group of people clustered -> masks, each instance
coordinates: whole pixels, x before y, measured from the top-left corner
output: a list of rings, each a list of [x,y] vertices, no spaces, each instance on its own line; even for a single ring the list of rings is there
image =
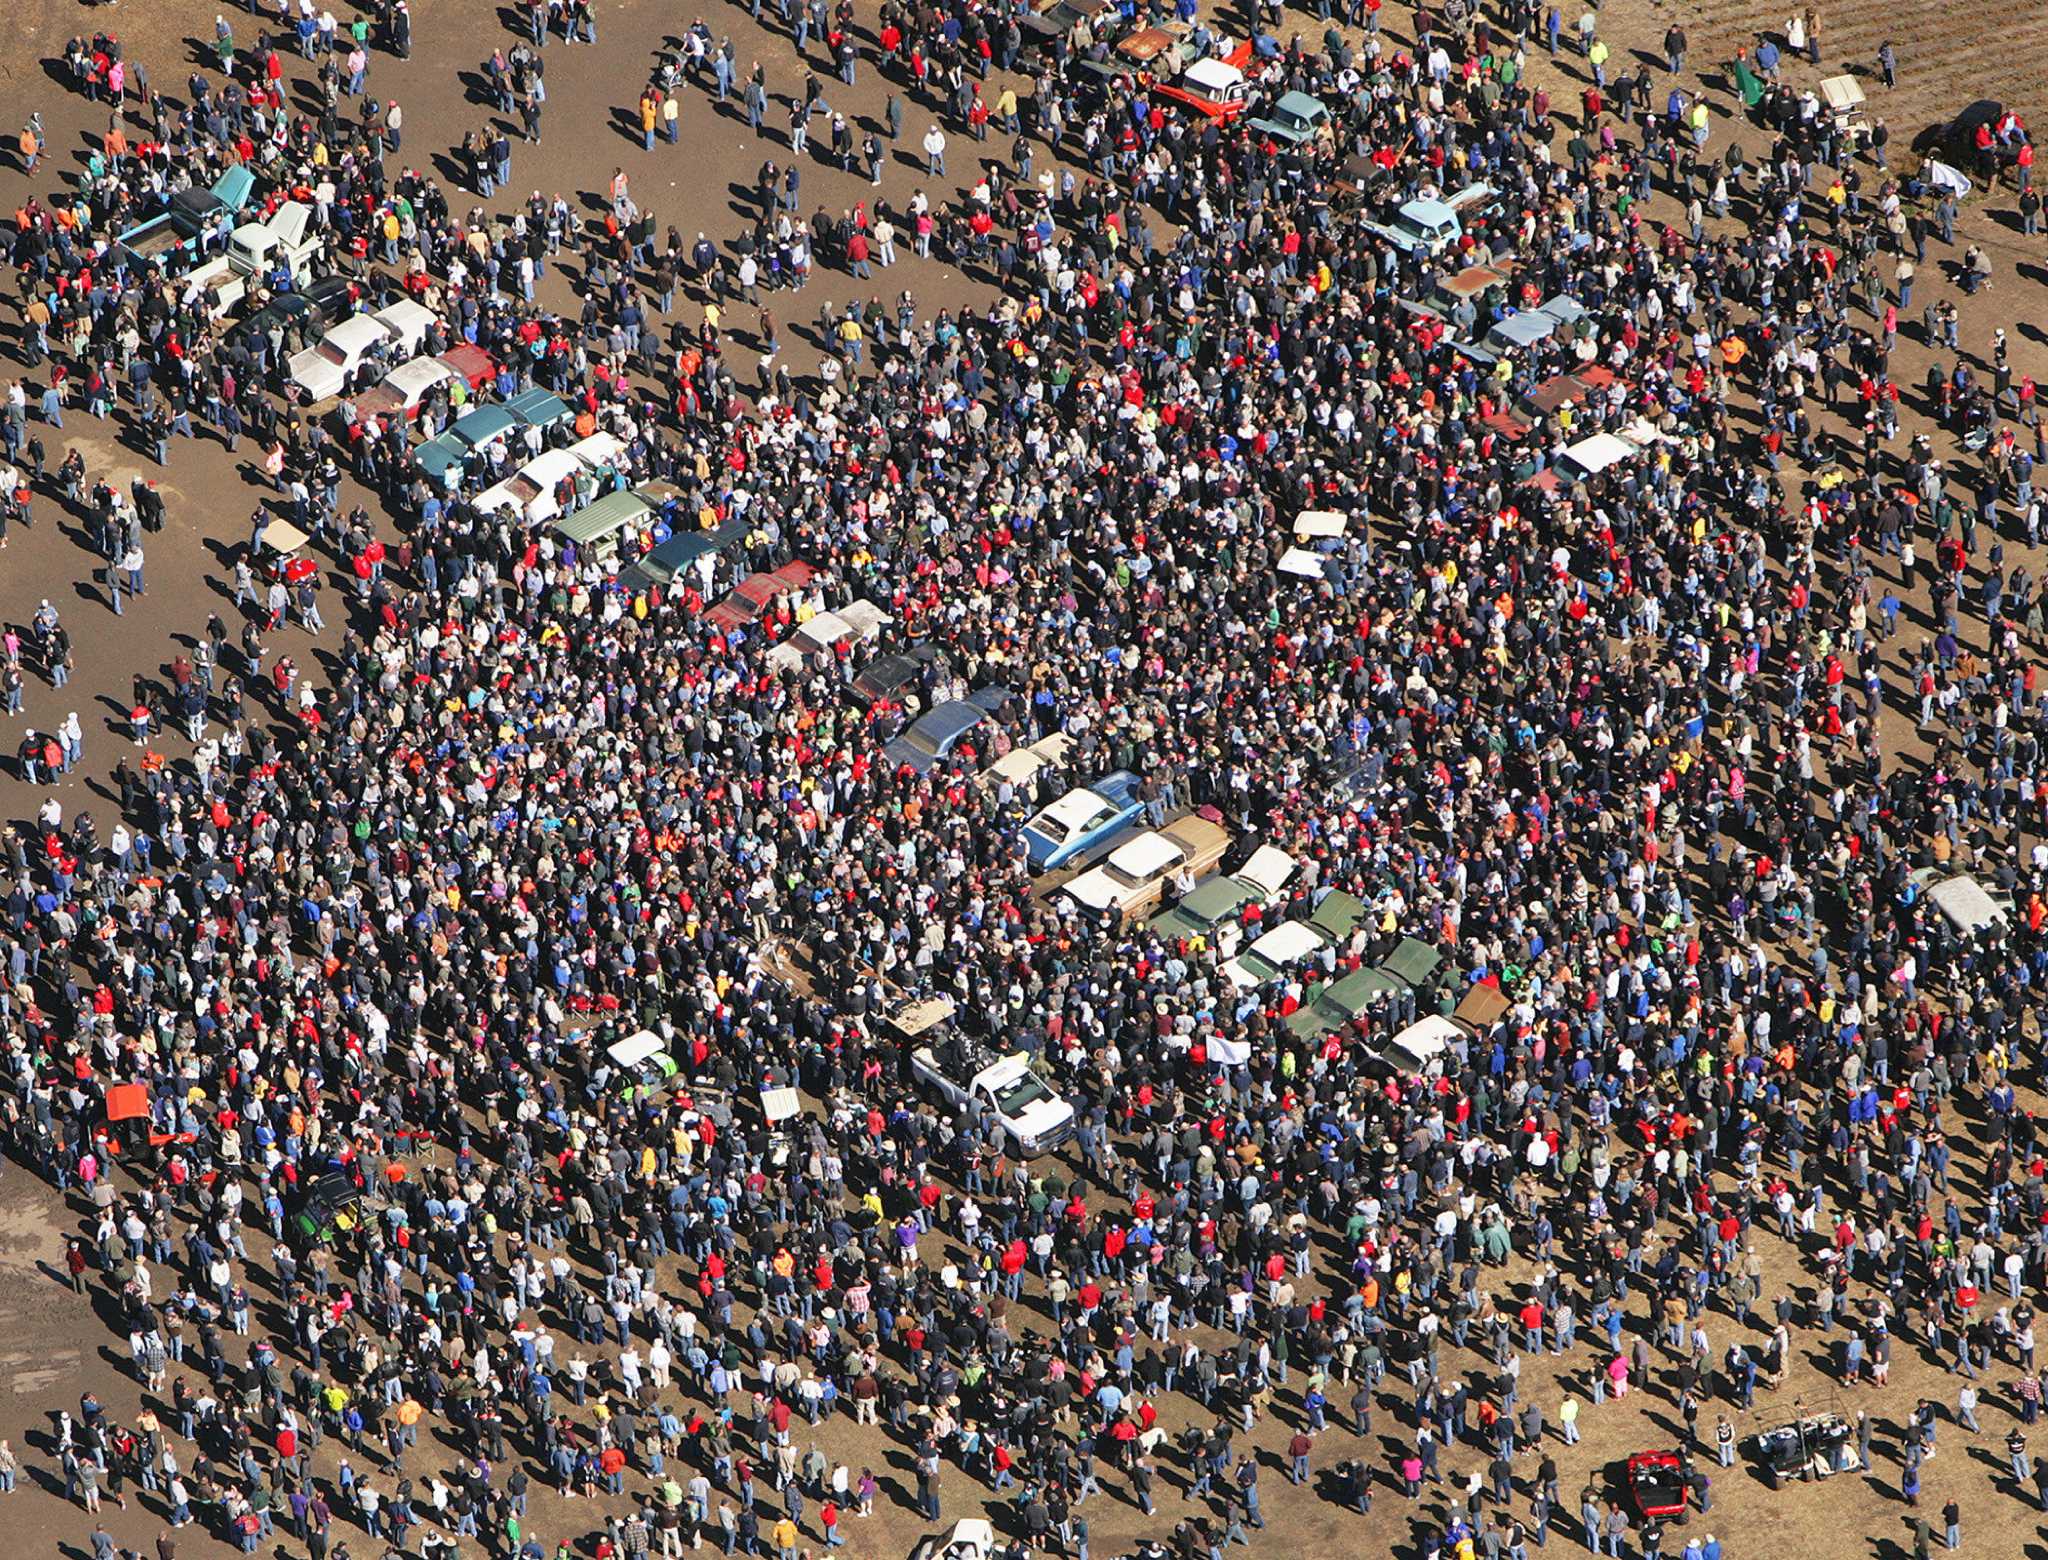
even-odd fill
[[[195,746],[164,762],[146,688],[111,830],[51,802],[34,834],[7,834],[4,1019],[11,1151],[91,1207],[69,1269],[118,1304],[142,1398],[62,1416],[52,1466],[91,1509],[139,1484],[186,1522],[242,1544],[565,1556],[580,1534],[535,1531],[530,1495],[598,1496],[597,1556],[837,1546],[880,1495],[939,1519],[1004,1501],[998,1545],[1089,1557],[1086,1501],[1108,1486],[1151,1513],[1157,1479],[1193,1498],[1156,1546],[1208,1560],[1264,1523],[1255,1442],[1279,1418],[1287,1473],[1362,1511],[1391,1494],[1421,1555],[1523,1559],[1555,1521],[1603,1553],[1660,1555],[1665,1534],[1593,1478],[1555,1518],[1581,1408],[1648,1386],[1684,1410],[1686,1500],[1705,1507],[1743,1410],[1788,1368],[1794,1328],[1846,1329],[1845,1377],[1883,1381],[1893,1342],[1949,1360],[2017,1421],[2038,1409],[2029,1306],[2043,1263],[2043,1144],[2010,1079],[2033,1044],[2042,941],[2040,606],[2007,545],[2038,527],[2033,385],[1980,380],[1930,306],[1927,404],[1888,372],[1918,264],[1955,215],[1778,81],[1725,151],[1648,70],[1595,81],[1572,117],[1522,73],[1544,20],[1523,0],[1399,43],[1368,0],[1317,45],[1267,17],[1244,117],[1189,117],[1079,32],[1040,52],[999,6],[891,3],[871,49],[844,17],[791,9],[846,83],[866,60],[935,127],[1006,133],[955,199],[901,212],[919,247],[992,282],[986,303],[928,314],[910,289],[821,319],[830,372],[792,372],[770,314],[813,265],[866,266],[881,206],[800,221],[788,171],[766,170],[755,224],[730,246],[664,239],[617,175],[600,221],[542,197],[492,214],[409,164],[388,104],[354,104],[402,5],[367,39],[287,22],[170,103],[104,34],[69,51],[81,90],[129,99],[85,180],[25,202],[9,232],[31,377],[74,405],[255,442],[270,509],[304,524],[358,584],[327,680],[268,684],[261,639],[305,604],[257,596],[240,639],[217,616],[171,689]],[[744,525],[723,575],[622,587],[615,559],[471,500],[418,474],[404,431],[312,416],[282,395],[281,362],[320,325],[227,332],[191,290],[106,247],[156,196],[240,162],[311,204],[365,304],[405,291],[436,310],[429,351],[470,341],[619,441],[631,481],[668,483],[671,530]],[[1036,803],[1119,768],[1138,774],[1148,823],[1197,807],[1298,863],[1263,927],[1349,892],[1369,908],[1356,933],[1249,989],[1218,974],[1219,949],[1033,892],[1016,831]],[[933,994],[986,1046],[1028,1051],[1077,1116],[1059,1154],[1019,1160],[989,1116],[943,1110],[914,1086],[888,1014]],[[924,659],[909,689],[865,707],[848,694],[865,649],[772,669],[765,653],[805,617],[865,598]],[[1406,940],[1434,949],[1441,974],[1324,1036],[1283,1022],[1325,984]],[[1506,1008],[1420,1077],[1369,1062],[1390,1031],[1484,983]],[[489,73],[536,137],[549,47],[596,42],[589,9],[535,4],[533,29]],[[995,685],[1009,702],[924,774],[881,756],[919,708]],[[1485,183],[1450,250],[1404,253],[1366,225],[1403,199]],[[1505,310],[1568,294],[1580,323],[1492,365],[1457,350]],[[731,579],[798,559],[819,574],[739,628],[702,621]],[[2011,897],[2002,925],[1960,933],[1925,893],[1927,867]],[[646,1026],[679,1064],[672,1086],[620,1089],[606,1047]],[[1639,451],[1583,482],[1540,477],[1569,442],[1627,426]],[[1250,122],[1290,89],[1329,107],[1331,127],[1298,145]],[[759,92],[698,29],[666,80]],[[352,1217],[308,1240],[295,1215],[338,1175],[366,1193]],[[1027,786],[976,772],[1055,731],[1071,745]],[[1307,570],[1275,571],[1304,510],[1344,518]],[[1463,307],[1409,308],[1482,259],[1507,278]],[[1909,680],[1919,752],[1888,758],[1879,714]],[[30,399],[16,399],[7,452],[46,483]],[[110,1088],[140,1084],[155,1146],[107,1119]],[[798,1085],[807,1113],[769,1126],[754,1098],[766,1076]],[[292,40],[318,65],[316,116],[287,101]],[[1917,1410],[1898,1436],[1912,1494],[1937,1418]],[[512,151],[499,129],[473,159],[481,196]],[[1572,372],[1586,393],[1530,410],[1527,394]],[[580,314],[543,303],[555,269],[575,278]],[[1686,1560],[1721,1555],[1709,1522],[1687,1529]],[[344,469],[384,502],[343,515]],[[1788,493],[1790,454],[1828,474]]]

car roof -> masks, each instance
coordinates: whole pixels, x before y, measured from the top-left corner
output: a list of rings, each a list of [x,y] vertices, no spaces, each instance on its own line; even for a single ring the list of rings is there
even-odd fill
[[[1186,85],[1207,91],[1220,92],[1244,81],[1243,71],[1220,59],[1205,58],[1190,65],[1182,74],[1181,79]]]
[[[1350,894],[1339,891],[1327,895],[1315,908],[1310,917],[1310,922],[1332,937],[1349,934],[1364,920],[1367,911],[1363,901]]]
[[[1964,874],[1951,877],[1926,889],[1926,897],[1953,922],[1972,932],[2003,923],[2007,918],[2004,910],[1976,878]]]
[[[1363,1011],[1375,993],[1389,988],[1385,978],[1376,970],[1365,968],[1353,972],[1325,988],[1320,995],[1325,1004],[1340,1007],[1346,1012],[1355,1013]]]
[[[1559,322],[1537,310],[1510,316],[1495,323],[1488,331],[1489,338],[1520,346],[1532,345],[1548,338]]]
[[[613,466],[626,449],[625,442],[612,433],[600,430],[569,446],[569,452],[586,464],[593,466]]]
[[[374,312],[374,317],[388,325],[396,333],[409,333],[415,328],[423,331],[432,326],[437,317],[433,312],[410,298],[402,298]]]
[[[555,449],[544,451],[523,464],[519,472],[538,482],[543,481],[551,486],[563,476],[571,474],[582,464],[572,449]]]
[[[1055,732],[1027,746],[1013,749],[989,765],[985,773],[993,778],[1022,783],[1049,765],[1064,763],[1073,745],[1073,739],[1065,734]]]
[[[748,528],[744,521],[732,520],[724,523],[714,530],[678,532],[655,547],[648,556],[678,569],[709,553],[722,550],[745,537]]]
[[[865,665],[856,676],[856,682],[872,686],[882,684],[914,669],[919,663],[916,658],[906,653],[894,652],[876,656]]]
[[[1294,874],[1298,864],[1292,857],[1277,847],[1262,844],[1233,875],[1257,889],[1267,898],[1277,895]]]
[[[986,712],[966,700],[947,700],[936,705],[915,722],[915,727],[929,734],[953,736],[965,731],[986,719]]]
[[[1076,787],[1041,809],[1037,816],[1059,822],[1071,830],[1085,824],[1107,805],[1114,805],[1088,787]]]
[[[1428,1015],[1403,1029],[1389,1040],[1385,1049],[1400,1051],[1406,1058],[1425,1065],[1445,1053],[1452,1042],[1462,1034],[1460,1027],[1450,1019],[1437,1015]]]
[[[474,408],[456,421],[448,431],[459,441],[472,447],[480,447],[517,425],[519,418],[503,405],[491,404]]]
[[[1381,961],[1381,968],[1412,985],[1419,985],[1439,967],[1443,959],[1438,950],[1428,943],[1414,937],[1403,937],[1391,954]]]
[[[1228,845],[1230,836],[1225,828],[1196,814],[1191,814],[1166,825],[1162,832],[1172,837],[1181,844],[1190,856],[1221,850]]]
[[[1182,925],[1195,926],[1212,925],[1235,912],[1258,897],[1257,891],[1233,876],[1216,875],[1208,878],[1194,887],[1167,915],[1179,918]]]
[[[308,545],[310,538],[305,532],[289,522],[280,518],[273,518],[266,523],[261,534],[262,543],[273,551],[284,554],[292,553]]]
[[[1568,447],[1565,453],[1578,465],[1590,473],[1597,474],[1640,452],[1638,445],[1616,434],[1603,432],[1594,434]]]
[[[1399,214],[1409,217],[1419,225],[1439,226],[1457,220],[1457,211],[1442,200],[1429,197],[1417,197],[1403,203]]]
[[[1186,854],[1184,845],[1162,831],[1149,831],[1119,847],[1107,858],[1106,862],[1132,878],[1143,879],[1157,876]]]
[[[1276,105],[1276,111],[1303,118],[1316,118],[1328,113],[1320,99],[1296,90],[1290,90],[1279,99]]]
[[[816,614],[800,625],[785,646],[798,639],[818,648],[827,648],[860,632],[856,624],[839,612],[825,611]]]
[[[369,314],[357,314],[334,325],[326,334],[325,339],[344,352],[354,353],[366,350],[377,342],[386,339],[389,333],[381,321]]]
[[[518,418],[531,423],[552,422],[568,414],[570,408],[561,398],[546,390],[536,388],[518,394],[505,403],[507,410]]]
[[[398,389],[423,393],[437,383],[456,377],[457,371],[433,356],[413,359],[401,365],[386,376],[386,383]]]
[[[1312,926],[1305,922],[1290,920],[1281,923],[1254,941],[1247,950],[1276,965],[1287,965],[1298,961],[1327,945],[1326,939]]]

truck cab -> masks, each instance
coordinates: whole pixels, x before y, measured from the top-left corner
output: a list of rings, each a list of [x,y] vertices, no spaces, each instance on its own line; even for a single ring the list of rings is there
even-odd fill
[[[955,1108],[993,1115],[1019,1157],[1032,1158],[1052,1151],[1073,1133],[1074,1109],[1042,1080],[1023,1051],[1002,1056],[971,1042],[955,1030],[942,1036],[935,1044],[917,1046],[911,1053],[911,1072],[920,1085]]]
[[[1366,223],[1366,231],[1384,239],[1408,258],[1438,254],[1458,243],[1464,234],[1464,215],[1477,212],[1492,198],[1494,191],[1486,184],[1473,184],[1446,199],[1419,197],[1404,202],[1389,220]]]

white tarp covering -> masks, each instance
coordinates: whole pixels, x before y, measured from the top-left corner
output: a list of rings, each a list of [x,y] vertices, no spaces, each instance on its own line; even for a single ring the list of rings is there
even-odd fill
[[[1937,189],[1951,191],[1960,198],[1968,196],[1973,188],[1969,178],[1950,165],[1935,159],[1929,159],[1924,170],[1926,180]]]

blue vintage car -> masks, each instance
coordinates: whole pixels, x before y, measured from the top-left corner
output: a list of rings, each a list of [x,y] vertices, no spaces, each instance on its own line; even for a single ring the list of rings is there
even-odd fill
[[[1021,836],[1032,872],[1048,872],[1121,832],[1139,818],[1145,806],[1139,796],[1139,778],[1130,771],[1115,771],[1089,786],[1074,788],[1039,811],[1022,827]]]

